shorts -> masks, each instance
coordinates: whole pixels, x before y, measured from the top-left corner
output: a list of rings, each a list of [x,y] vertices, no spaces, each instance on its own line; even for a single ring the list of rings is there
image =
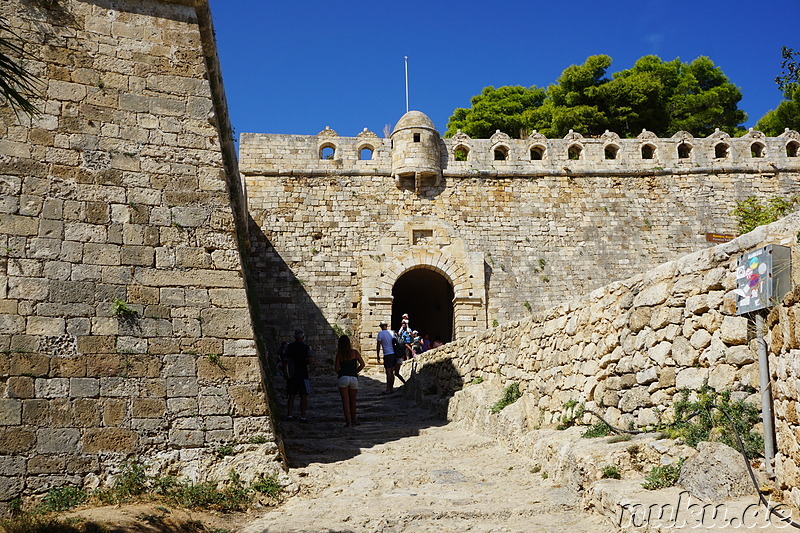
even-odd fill
[[[394,368],[397,364],[399,360],[395,354],[384,354],[384,364],[383,362],[384,367],[389,368]]]
[[[291,379],[287,381],[287,394],[290,395],[300,394],[302,396],[310,394],[310,381],[307,379]]]
[[[354,376],[340,376],[338,379],[337,384],[339,388],[347,388],[357,390],[358,388],[358,378]]]

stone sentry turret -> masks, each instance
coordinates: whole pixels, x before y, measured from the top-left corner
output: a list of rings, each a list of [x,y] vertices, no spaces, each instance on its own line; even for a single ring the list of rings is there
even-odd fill
[[[391,135],[391,157],[392,173],[397,185],[401,186],[404,179],[413,179],[416,191],[420,189],[424,180],[429,180],[430,184],[436,186],[440,184],[442,175],[440,148],[441,139],[438,132],[429,117],[422,112],[413,110],[406,113],[397,123]]]

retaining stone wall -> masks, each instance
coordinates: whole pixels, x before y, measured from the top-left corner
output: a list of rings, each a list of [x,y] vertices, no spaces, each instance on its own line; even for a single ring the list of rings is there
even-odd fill
[[[683,388],[698,389],[706,379],[716,390],[732,389],[734,399],[744,399],[760,405],[758,364],[752,331],[745,316],[735,316],[735,269],[739,255],[770,243],[792,247],[793,265],[797,265],[799,215],[795,214],[724,244],[661,265],[641,275],[604,286],[583,297],[516,322],[444,346],[420,357],[412,384],[416,398],[437,401],[446,408],[448,394],[468,385],[474,379],[500,375],[504,383],[518,382],[524,394],[525,430],[556,425],[568,401],[585,402],[586,408],[602,412],[610,423],[621,427],[655,424],[673,403],[676,392]],[[800,289],[793,289],[768,316],[766,333],[774,391],[778,449],[776,470],[781,487],[790,493],[794,504],[800,503],[800,441],[797,430],[797,379],[800,375],[800,333],[796,316],[800,311]],[[795,266],[793,286],[798,286]]]
[[[163,1],[103,1],[61,0],[52,3],[11,0],[0,3],[0,15],[8,19],[29,56],[24,63],[42,82],[38,117],[16,116],[7,105],[0,106],[0,420],[0,503],[67,484],[97,485],[128,456],[139,457],[175,475],[210,476],[217,461],[213,449],[220,444],[263,435],[269,443],[246,448],[253,457],[252,468],[277,467],[279,458],[249,311],[238,241],[246,238],[240,188],[207,4]],[[115,315],[113,300],[122,300],[135,314]]]

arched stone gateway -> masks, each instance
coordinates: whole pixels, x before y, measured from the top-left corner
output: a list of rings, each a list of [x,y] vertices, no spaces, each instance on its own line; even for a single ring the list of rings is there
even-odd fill
[[[421,335],[428,334],[432,340],[438,337],[445,342],[452,340],[453,326],[453,288],[449,280],[441,273],[435,269],[422,267],[410,270],[401,275],[394,284],[391,320],[391,327],[396,330],[401,322],[402,315],[407,312],[410,316],[410,324],[412,328],[419,331]]]
[[[362,348],[369,354],[374,353],[375,337],[382,320],[391,321],[392,328],[398,327],[402,313],[410,313],[412,327],[424,332],[441,335],[443,340],[455,340],[487,328],[486,293],[483,252],[466,252],[463,240],[455,236],[451,226],[433,217],[416,217],[408,221],[399,222],[391,228],[390,235],[409,235],[410,246],[394,247],[391,240],[379,244],[378,249],[361,256],[361,320],[360,339]]]

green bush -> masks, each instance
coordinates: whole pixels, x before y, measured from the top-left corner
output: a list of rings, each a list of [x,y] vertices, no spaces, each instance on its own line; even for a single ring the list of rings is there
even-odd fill
[[[88,496],[82,489],[74,486],[64,486],[66,487],[55,488],[51,489],[44,497],[40,505],[41,510],[48,512],[60,512],[72,509],[85,502]]]
[[[576,400],[569,400],[563,405],[564,413],[560,418],[560,422],[556,427],[557,430],[564,430],[575,425],[580,418],[582,418],[585,412],[585,407],[583,403],[579,404]]]
[[[667,465],[654,467],[647,476],[644,483],[642,483],[642,487],[648,490],[656,490],[672,486],[676,484],[679,477],[681,468],[686,458],[682,458],[676,465]]]
[[[790,198],[774,197],[764,202],[755,196],[751,196],[746,199],[736,204],[731,213],[738,220],[738,231],[742,234],[747,233],[758,227],[775,221],[785,216],[794,210],[800,198],[795,196]]]
[[[612,428],[605,422],[601,421],[589,427],[582,435],[583,438],[591,438],[604,437],[610,435],[612,432]]]
[[[265,475],[264,473],[260,473],[256,479],[251,485],[252,489],[259,493],[268,495],[273,498],[277,498],[283,490],[283,486],[279,483],[278,476],[275,474]]]
[[[763,452],[763,437],[752,430],[761,421],[759,409],[741,400],[731,401],[729,390],[718,392],[706,383],[696,391],[696,400],[690,402],[689,398],[691,391],[684,389],[680,391],[680,396],[674,405],[675,422],[661,428],[664,435],[671,438],[679,438],[692,447],[703,441],[719,441],[739,451],[737,439],[730,423],[722,411],[728,414],[745,447],[745,451],[749,457],[761,456]]]
[[[504,396],[490,407],[492,413],[495,414],[499,413],[504,408],[518,400],[522,395],[522,394],[519,388],[519,383],[515,382],[506,387],[504,392]]]
[[[235,452],[233,443],[228,443],[217,447],[215,450],[216,455],[221,458],[227,456],[231,456],[235,455]]]
[[[616,465],[606,465],[602,470],[602,479],[621,479],[621,475],[619,469]]]

